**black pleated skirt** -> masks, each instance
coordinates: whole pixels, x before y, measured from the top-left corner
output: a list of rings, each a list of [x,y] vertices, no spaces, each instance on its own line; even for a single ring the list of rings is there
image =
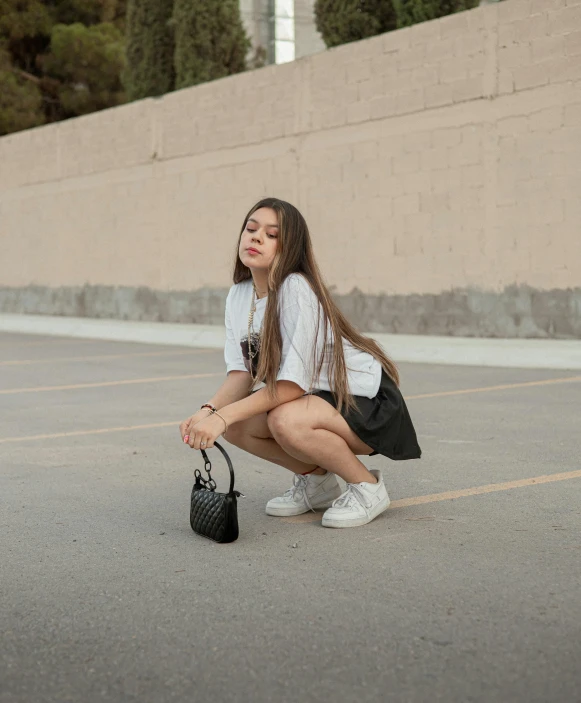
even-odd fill
[[[379,391],[373,399],[361,396],[354,396],[357,406],[354,410],[343,409],[341,413],[350,427],[360,439],[374,450],[371,456],[381,454],[393,460],[419,459],[421,455],[421,451],[413,424],[401,392],[393,380],[383,370]],[[329,402],[333,407],[337,407],[335,397],[330,391],[316,390],[311,393]]]

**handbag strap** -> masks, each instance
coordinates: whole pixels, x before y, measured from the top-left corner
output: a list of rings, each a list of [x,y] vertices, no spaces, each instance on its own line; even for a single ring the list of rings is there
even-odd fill
[[[231,495],[234,491],[234,484],[235,478],[233,466],[231,460],[229,456],[225,450],[218,442],[214,442],[214,446],[221,452],[225,459],[230,473],[230,485],[229,492]],[[204,467],[206,471],[211,478],[210,472],[212,467],[209,459],[204,449],[200,449],[205,463]]]

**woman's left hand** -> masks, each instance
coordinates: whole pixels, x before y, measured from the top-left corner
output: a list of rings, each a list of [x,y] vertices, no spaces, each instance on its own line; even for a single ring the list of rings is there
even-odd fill
[[[194,449],[206,449],[214,447],[214,442],[225,430],[224,421],[219,417],[215,415],[210,415],[190,428],[190,434],[184,437],[184,442]]]

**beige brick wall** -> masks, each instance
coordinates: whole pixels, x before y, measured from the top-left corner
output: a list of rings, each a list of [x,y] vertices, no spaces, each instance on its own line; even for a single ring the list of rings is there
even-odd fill
[[[254,201],[268,193],[290,200],[305,212],[327,280],[342,294],[357,288],[367,295],[437,294],[466,287],[496,292],[514,284],[546,290],[581,287],[581,0],[506,0],[500,3],[324,52],[284,65],[271,67],[81,118],[0,138],[0,284],[4,286],[143,286],[160,291],[228,287],[234,245],[243,215]]]

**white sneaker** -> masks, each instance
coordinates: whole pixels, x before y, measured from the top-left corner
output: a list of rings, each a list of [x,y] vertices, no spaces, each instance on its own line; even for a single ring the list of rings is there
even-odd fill
[[[322,526],[337,528],[361,526],[370,522],[389,507],[390,500],[383,481],[383,476],[379,470],[371,470],[370,473],[377,478],[378,484],[364,482],[355,484],[347,483],[347,489],[338,499],[333,502],[332,507],[325,512],[322,519]]]
[[[302,514],[317,508],[327,508],[332,505],[333,501],[341,495],[341,489],[335,474],[328,472],[322,475],[309,474],[305,476],[299,474],[295,474],[292,487],[287,490],[282,496],[271,499],[266,505],[266,514],[276,516],[290,516]]]

